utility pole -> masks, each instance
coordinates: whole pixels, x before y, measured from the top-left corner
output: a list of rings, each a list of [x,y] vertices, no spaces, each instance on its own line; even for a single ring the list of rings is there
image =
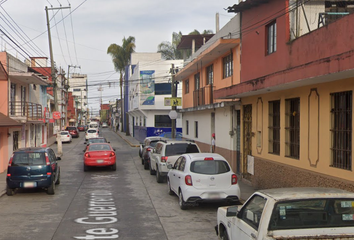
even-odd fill
[[[67,91],[66,108],[66,116],[65,118],[66,122],[65,120],[65,125],[68,126],[67,109],[68,103],[68,99],[69,93],[68,95],[68,90],[70,87],[69,83],[69,79],[70,75],[69,76],[70,67],[74,68],[78,68],[82,69],[81,68],[80,66],[72,65],[68,65],[67,81],[67,85],[66,83],[65,88]]]
[[[175,73],[174,64],[172,64],[171,67],[171,91],[172,99],[176,98],[177,96],[175,88]],[[173,140],[176,136],[176,119],[174,118],[175,119],[171,119],[171,137]],[[172,111],[176,111],[177,107],[173,104],[172,105]]]
[[[50,24],[48,13],[48,10],[56,10],[70,8],[70,7],[51,8],[45,7],[47,24],[48,35],[51,64],[51,76],[53,85],[53,89],[55,106],[55,111],[59,111],[58,107],[57,88],[57,83],[55,69],[53,55],[52,43],[51,39]],[[60,126],[60,119],[56,119],[57,136],[56,135],[57,147],[57,153],[60,157],[62,154],[62,145],[60,133],[60,128],[57,127]]]

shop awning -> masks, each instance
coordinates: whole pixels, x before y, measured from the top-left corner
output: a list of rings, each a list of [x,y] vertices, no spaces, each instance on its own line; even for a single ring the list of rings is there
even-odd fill
[[[15,120],[14,120],[11,118],[7,116],[2,113],[0,113],[0,127],[21,127],[22,125],[22,124]]]

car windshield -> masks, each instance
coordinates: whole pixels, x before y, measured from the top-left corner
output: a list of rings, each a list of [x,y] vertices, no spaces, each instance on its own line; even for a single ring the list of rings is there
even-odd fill
[[[89,150],[90,151],[105,151],[109,150],[107,151],[111,150],[110,146],[106,144],[93,144],[95,145],[90,145]]]
[[[354,199],[335,199],[308,199],[292,201],[285,201],[277,203],[274,208],[269,226],[269,230],[295,229],[314,228],[323,228],[346,227],[354,227]]]
[[[68,135],[70,133],[68,132],[61,132],[61,135]]]
[[[155,141],[151,141],[149,145],[152,147],[156,147],[157,142],[161,140],[157,140]]]
[[[97,131],[98,130],[90,129],[92,130],[88,130],[88,133],[96,133]]]
[[[201,160],[199,161],[193,161],[190,166],[190,171],[195,173],[202,174],[210,175],[219,174],[225,173],[230,171],[230,168],[226,161],[222,160]]]
[[[180,154],[189,153],[199,153],[199,150],[195,144],[183,143],[177,143],[175,144],[167,145],[166,148],[165,156],[182,155]]]
[[[43,152],[17,152],[19,153],[15,153],[12,162],[12,166],[19,166],[38,165],[44,165],[46,164],[45,157],[45,153]]]
[[[87,141],[91,144],[92,143],[104,143],[107,141],[103,138],[99,139],[89,139],[89,141]]]
[[[67,127],[67,130],[76,130],[76,127]]]

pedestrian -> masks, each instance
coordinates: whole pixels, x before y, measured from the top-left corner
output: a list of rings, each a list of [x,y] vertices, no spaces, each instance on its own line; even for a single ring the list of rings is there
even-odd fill
[[[211,147],[211,152],[214,153],[215,153],[216,144],[215,143],[215,133],[212,134]]]

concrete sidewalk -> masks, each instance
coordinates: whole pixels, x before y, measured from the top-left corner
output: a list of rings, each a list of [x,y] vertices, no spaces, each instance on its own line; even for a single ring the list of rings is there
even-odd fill
[[[238,175],[238,183],[241,190],[241,202],[243,202],[246,200],[256,191],[247,180],[243,179],[242,178],[242,177]],[[131,136],[125,136],[127,135],[123,132],[119,131],[115,133],[124,140],[132,147],[139,148],[140,144],[138,140]],[[3,171],[5,172],[0,173],[0,197],[4,195],[6,192],[6,181],[7,171]],[[138,148],[136,153],[138,157]],[[56,152],[56,148],[52,148],[55,150]]]

